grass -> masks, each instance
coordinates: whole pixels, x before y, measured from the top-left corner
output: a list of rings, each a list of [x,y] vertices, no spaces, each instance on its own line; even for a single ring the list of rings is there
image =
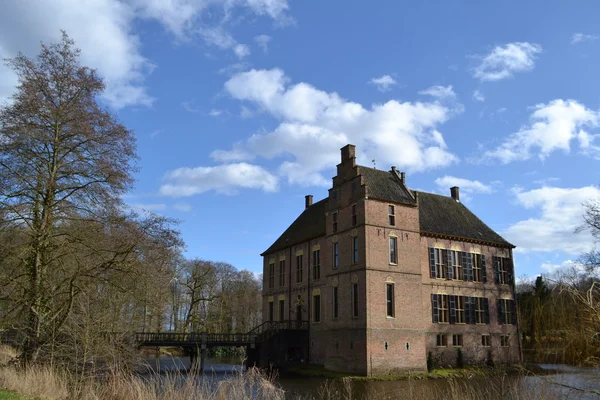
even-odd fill
[[[25,398],[21,396],[14,392],[7,391],[0,389],[0,400],[24,400]]]

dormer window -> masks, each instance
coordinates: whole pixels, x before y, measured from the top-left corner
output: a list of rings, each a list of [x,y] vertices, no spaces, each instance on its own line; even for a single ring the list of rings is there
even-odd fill
[[[389,221],[389,225],[394,226],[395,226],[395,206],[391,205],[388,206]]]

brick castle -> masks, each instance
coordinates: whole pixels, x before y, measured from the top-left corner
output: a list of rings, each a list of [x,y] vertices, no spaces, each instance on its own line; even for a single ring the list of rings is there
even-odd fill
[[[307,196],[304,211],[264,253],[263,321],[309,320],[307,350],[297,350],[288,357],[316,364],[323,364],[327,369],[366,375],[425,370],[428,357],[436,365],[456,365],[460,356],[465,364],[493,362],[518,362],[521,357],[517,321],[512,253],[513,246],[490,228],[460,202],[458,186],[451,188],[451,197],[411,190],[406,187],[405,174],[394,167],[387,171],[356,165],[354,145],[341,148],[341,160],[328,197],[315,203]]]

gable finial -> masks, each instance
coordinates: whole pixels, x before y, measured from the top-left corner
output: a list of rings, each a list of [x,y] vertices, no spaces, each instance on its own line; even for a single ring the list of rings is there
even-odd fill
[[[374,159],[372,160],[373,166],[373,168],[376,169],[376,160]]]

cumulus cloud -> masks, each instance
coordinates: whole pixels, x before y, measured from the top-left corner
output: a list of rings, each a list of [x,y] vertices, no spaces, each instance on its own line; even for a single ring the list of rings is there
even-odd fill
[[[268,49],[269,42],[272,40],[271,36],[265,34],[261,34],[261,35],[256,36],[255,35],[254,40],[258,46],[262,49],[264,53],[267,53]]]
[[[581,150],[585,153],[595,155],[600,149],[593,144],[595,136],[587,132],[585,128],[597,128],[599,121],[599,113],[588,108],[574,100],[568,100],[556,99],[547,104],[539,104],[534,107],[535,111],[530,116],[530,124],[523,126],[518,132],[511,134],[498,148],[484,152],[484,159],[497,160],[505,164],[513,161],[530,159],[536,152],[540,159],[545,159],[553,152],[559,150],[566,152],[570,151],[572,141],[578,142]]]
[[[489,54],[482,56],[473,56],[481,62],[473,71],[473,76],[482,81],[496,81],[512,77],[514,73],[531,71],[534,67],[537,55],[542,52],[542,47],[538,44],[523,42],[509,43],[503,46],[496,46]]]
[[[389,75],[384,75],[378,78],[374,78],[369,81],[369,83],[375,85],[379,91],[384,92],[391,90],[392,86],[397,85],[397,84],[396,80]]]
[[[253,134],[248,140],[235,144],[231,150],[218,150],[212,153],[213,159],[225,162],[249,160],[258,157],[266,159],[285,158],[279,167],[279,173],[287,178],[288,182],[306,185],[328,185],[328,181],[320,172],[339,163],[339,149],[349,142],[358,146],[359,162],[367,163],[375,157],[379,165],[392,164],[413,171],[420,171],[446,166],[458,161],[457,157],[448,150],[442,134],[437,128],[457,112],[451,106],[436,99],[431,102],[402,102],[393,100],[366,108],[360,104],[346,100],[334,92],[330,93],[318,89],[304,82],[293,84],[281,69],[266,70],[252,70],[235,75],[225,83],[225,90],[231,97],[251,104],[260,111],[268,113],[280,120],[280,124],[271,132]]]
[[[273,192],[277,190],[278,184],[277,178],[262,167],[242,162],[242,163],[225,164],[212,167],[179,168],[167,173],[165,177],[165,182],[160,188],[160,194],[173,197],[184,197],[198,194],[213,190],[218,193],[225,194],[235,194],[241,188],[261,189],[267,192]]]
[[[227,23],[234,11],[269,17],[280,25],[291,19],[286,15],[289,7],[287,0],[180,0],[160,1],[132,0],[128,1],[114,0],[97,0],[93,1],[65,0],[46,1],[20,0],[7,7],[3,7],[0,17],[0,59],[13,57],[20,51],[29,57],[39,53],[39,40],[49,43],[60,41],[60,29],[65,30],[81,49],[83,64],[97,69],[108,85],[102,99],[112,107],[118,109],[133,105],[151,106],[155,100],[148,91],[144,80],[156,66],[142,54],[140,39],[134,32],[134,24],[140,20],[153,20],[159,23],[179,41],[191,41],[199,38],[209,45],[224,49],[229,49],[240,58],[246,57],[250,51],[247,45],[238,43],[229,32]],[[0,102],[9,98],[17,83],[16,75],[4,65],[0,63]]]
[[[572,35],[571,40],[571,44],[576,44],[587,41],[592,41],[599,40],[600,36],[596,35],[586,34],[580,33],[576,33]]]
[[[473,99],[476,101],[482,102],[485,101],[485,98],[483,94],[479,90],[475,90],[472,95]]]
[[[594,245],[594,240],[590,232],[586,231],[575,233],[576,229],[583,223],[583,202],[600,197],[600,190],[592,186],[579,188],[544,187],[527,191],[520,189],[514,189],[517,204],[529,210],[537,212],[536,216],[517,222],[502,233],[505,238],[516,245],[519,252],[537,251],[542,252],[552,252],[561,251],[577,255],[591,250]]]
[[[445,175],[447,176],[438,178],[434,181],[441,191],[447,192],[449,188],[456,186],[460,188],[462,200],[467,200],[474,194],[489,194],[493,192],[493,187],[476,180],[472,180]]]

